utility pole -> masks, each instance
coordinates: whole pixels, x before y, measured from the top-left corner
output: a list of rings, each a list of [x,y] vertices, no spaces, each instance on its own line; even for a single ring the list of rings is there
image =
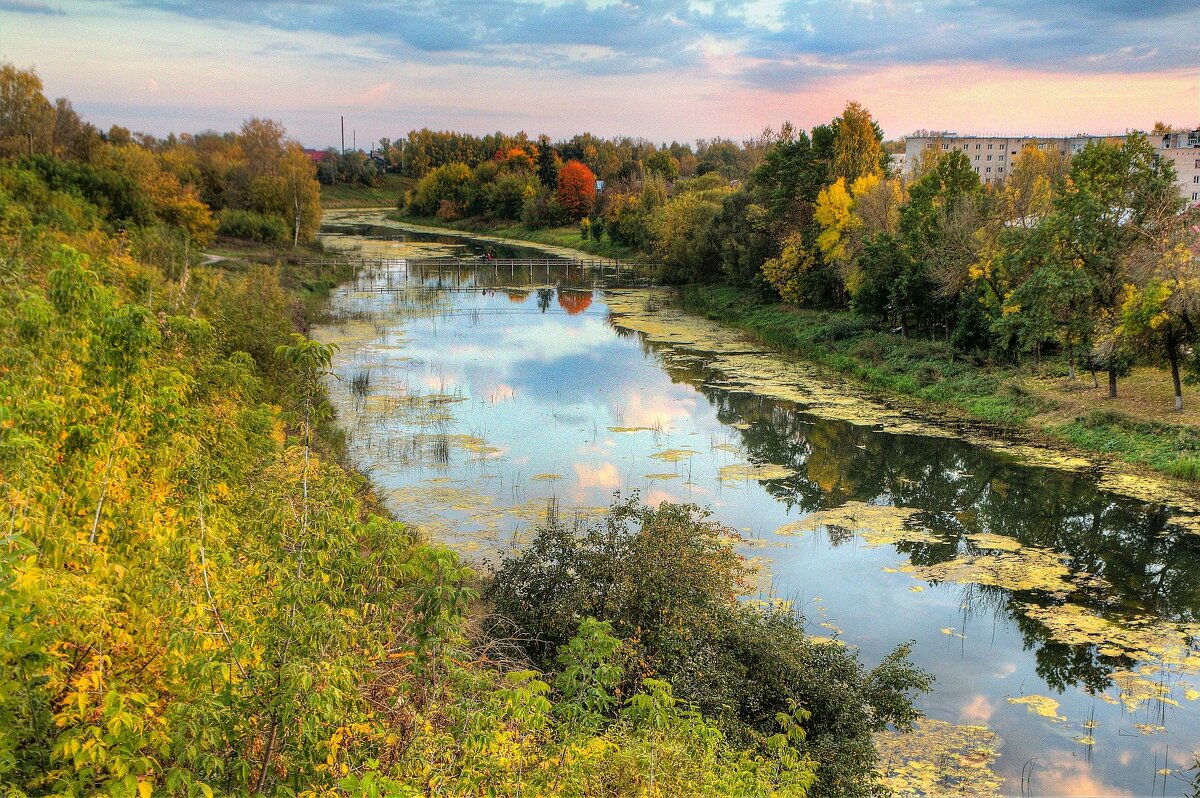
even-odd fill
[[[352,149],[357,152],[356,137],[356,129],[352,129]]]
[[[344,155],[345,153],[344,130],[344,114],[341,118],[341,154]]]

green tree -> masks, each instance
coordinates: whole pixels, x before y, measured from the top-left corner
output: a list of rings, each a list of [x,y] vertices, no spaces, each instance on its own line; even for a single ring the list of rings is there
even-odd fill
[[[842,115],[833,121],[833,157],[831,167],[831,176],[844,179],[847,184],[852,184],[860,178],[883,172],[885,159],[882,147],[882,132],[865,107],[852,101],[847,103]]]
[[[1096,337],[1106,342],[1102,350],[1109,376],[1109,395],[1115,397],[1122,363],[1118,316],[1131,258],[1143,239],[1156,237],[1175,217],[1183,203],[1174,184],[1174,169],[1169,161],[1157,158],[1144,134],[1130,134],[1123,144],[1092,142],[1073,158],[1063,189],[1054,200],[1054,212],[1047,220],[1065,257],[1085,271],[1093,288],[1091,308],[1095,325],[1108,333]]]

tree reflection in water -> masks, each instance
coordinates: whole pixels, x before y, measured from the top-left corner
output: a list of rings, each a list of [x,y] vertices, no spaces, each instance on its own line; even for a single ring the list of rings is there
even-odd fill
[[[763,482],[765,489],[788,508],[804,512],[837,507],[850,502],[881,503],[920,509],[919,523],[942,539],[942,543],[902,542],[895,547],[915,566],[930,566],[984,551],[967,537],[986,532],[1059,553],[1071,572],[1101,577],[1106,586],[1075,586],[1067,599],[1111,619],[1132,612],[1186,624],[1200,617],[1200,538],[1168,524],[1166,508],[1098,492],[1092,474],[1023,466],[1013,457],[953,439],[883,433],[872,427],[814,416],[788,403],[716,387],[701,358],[664,357],[660,347],[643,340],[646,353],[656,353],[673,381],[693,385],[715,407],[719,420],[737,431],[749,462],[778,464],[796,473],[792,476]],[[1027,604],[1045,605],[1056,601],[1035,590],[1019,591],[974,583],[962,589],[964,612],[990,612],[998,620],[1011,619],[1036,657],[1037,674],[1058,691],[1072,685],[1097,694],[1112,685],[1112,673],[1135,666],[1130,657],[1099,654],[1096,644],[1069,644],[1054,639],[1047,627],[1024,612]],[[855,537],[851,530],[827,528],[830,543],[840,546]]]

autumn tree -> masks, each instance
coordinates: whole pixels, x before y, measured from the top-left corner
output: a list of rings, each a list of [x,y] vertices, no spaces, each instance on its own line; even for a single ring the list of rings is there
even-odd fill
[[[666,182],[672,182],[680,177],[679,162],[665,150],[660,150],[649,156],[645,162],[646,173],[656,175]]]
[[[1098,330],[1097,340],[1105,345],[1099,352],[1109,376],[1109,395],[1116,397],[1118,376],[1124,363],[1120,348],[1120,309],[1126,285],[1130,258],[1145,240],[1161,235],[1174,219],[1183,203],[1175,186],[1174,168],[1169,161],[1157,158],[1145,135],[1134,133],[1121,144],[1093,142],[1073,158],[1063,191],[1054,199],[1054,213],[1047,219],[1067,256],[1087,273],[1093,292],[1091,310]]]
[[[42,93],[42,82],[36,73],[31,70],[20,70],[6,62],[0,68],[0,157],[12,159],[37,153],[47,153],[51,149],[55,120],[54,108]]]
[[[884,155],[882,149],[882,132],[867,110],[857,102],[847,102],[843,115],[832,122],[834,132],[832,174],[851,183],[861,177],[882,171]]]
[[[315,178],[315,169],[313,163],[297,142],[289,143],[279,164],[279,177],[292,220],[293,236],[293,246],[297,246],[301,240],[309,240],[314,236],[319,225],[321,213],[319,186]]]
[[[821,229],[815,241],[823,257],[838,269],[844,286],[849,295],[853,296],[861,282],[861,273],[858,260],[867,239],[881,233],[895,233],[898,228],[900,208],[907,196],[900,181],[886,178],[881,171],[858,178],[848,189],[844,178],[839,178],[819,193],[814,208],[814,220]]]
[[[1131,257],[1129,272],[1131,280],[1124,289],[1120,311],[1120,335],[1150,357],[1161,356],[1169,365],[1173,383],[1176,411],[1183,411],[1180,364],[1185,348],[1194,348],[1197,340],[1196,324],[1200,317],[1200,211],[1192,210],[1169,220],[1145,239]]]
[[[583,162],[572,160],[565,164],[559,173],[557,183],[557,197],[560,204],[571,216],[574,221],[588,215],[594,206],[596,193],[596,176]]]
[[[904,261],[905,268],[897,277],[890,290],[893,304],[902,328],[907,328],[910,319],[931,322],[939,319],[945,326],[948,335],[950,318],[958,297],[951,299],[935,280],[935,268],[951,231],[958,233],[963,227],[959,224],[982,190],[979,178],[962,152],[954,151],[939,160],[933,168],[910,186],[910,200],[901,213],[899,227],[908,256]]]
[[[1023,148],[1013,161],[1011,170],[1001,187],[1002,212],[1009,223],[1028,228],[1034,225],[1051,210],[1056,189],[1066,175],[1070,164],[1068,157],[1054,149],[1041,149],[1030,145]]]

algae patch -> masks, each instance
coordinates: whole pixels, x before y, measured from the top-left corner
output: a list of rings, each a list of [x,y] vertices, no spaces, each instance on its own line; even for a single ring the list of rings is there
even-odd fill
[[[1056,721],[1065,722],[1066,718],[1058,714],[1059,702],[1049,697],[1038,695],[1028,695],[1017,697],[1008,697],[1009,704],[1024,705],[1028,712]]]
[[[695,450],[678,448],[679,449],[669,449],[649,455],[651,458],[665,462],[676,463],[685,461],[699,453]]]
[[[877,772],[885,788],[898,796],[997,796],[1004,780],[991,769],[999,754],[1001,740],[990,728],[980,725],[958,725],[930,718],[916,720],[912,730],[907,732],[882,732],[874,735],[879,757]]]
[[[839,507],[815,511],[804,518],[777,528],[776,534],[793,535],[816,531],[822,529],[858,534],[868,546],[880,546],[905,542],[940,543],[942,539],[915,523],[918,510],[886,505],[876,505],[859,502],[849,502]]]
[[[796,472],[789,468],[769,463],[763,464],[734,464],[725,466],[719,469],[718,479],[723,482],[742,482],[750,480],[760,481],[782,479],[794,476]]]

